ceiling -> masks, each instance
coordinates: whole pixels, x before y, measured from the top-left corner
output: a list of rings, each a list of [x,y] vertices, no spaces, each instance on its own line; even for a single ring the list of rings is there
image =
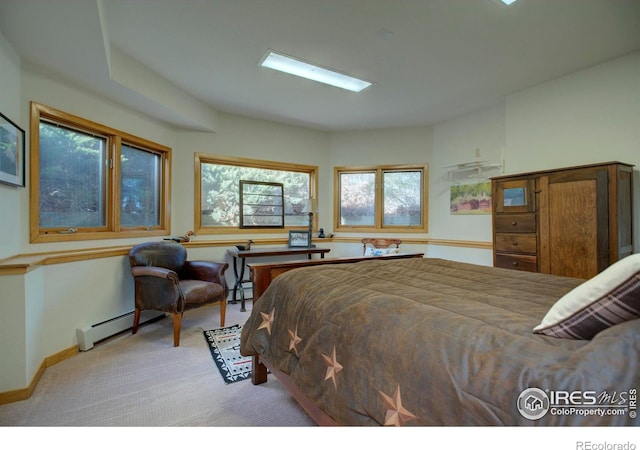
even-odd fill
[[[433,124],[504,101],[507,95],[567,74],[640,50],[640,0],[520,0],[508,7],[497,0],[0,0],[0,30],[21,58],[25,67],[90,91],[178,127],[199,130],[215,130],[217,112],[226,112],[321,130],[335,131]],[[358,94],[259,67],[259,63],[269,48],[370,81],[375,84]]]

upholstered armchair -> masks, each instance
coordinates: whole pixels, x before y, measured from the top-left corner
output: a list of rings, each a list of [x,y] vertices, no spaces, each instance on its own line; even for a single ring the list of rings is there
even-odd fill
[[[137,334],[141,310],[154,310],[166,312],[173,316],[174,347],[179,346],[182,316],[184,311],[216,302],[220,302],[220,326],[224,327],[228,290],[224,274],[228,267],[227,263],[204,261],[187,261],[187,250],[179,243],[164,241],[143,243],[133,247],[128,254],[135,287],[135,301],[134,320],[132,334]]]

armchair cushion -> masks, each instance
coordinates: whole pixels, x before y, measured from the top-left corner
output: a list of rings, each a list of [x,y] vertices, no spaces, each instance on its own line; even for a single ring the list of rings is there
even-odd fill
[[[181,290],[185,301],[184,310],[186,310],[204,305],[210,302],[210,298],[217,298],[226,297],[223,286],[219,284],[215,283],[197,280],[183,280],[179,282],[179,287]]]

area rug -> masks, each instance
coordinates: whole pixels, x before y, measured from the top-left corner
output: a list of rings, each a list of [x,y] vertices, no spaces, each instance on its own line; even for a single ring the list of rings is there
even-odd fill
[[[238,325],[227,327],[212,330],[204,331],[204,336],[208,343],[214,361],[226,384],[228,384],[247,379],[251,377],[251,366],[252,358],[240,355],[240,341],[242,326]]]

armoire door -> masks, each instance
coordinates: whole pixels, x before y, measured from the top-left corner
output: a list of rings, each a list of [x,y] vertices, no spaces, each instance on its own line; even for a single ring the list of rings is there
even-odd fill
[[[608,172],[606,167],[599,168],[577,169],[549,174],[540,178],[540,187],[544,200],[541,204],[540,218],[541,222],[540,234],[541,248],[543,249],[541,271],[559,275],[588,279],[594,276],[609,265],[608,181]]]

